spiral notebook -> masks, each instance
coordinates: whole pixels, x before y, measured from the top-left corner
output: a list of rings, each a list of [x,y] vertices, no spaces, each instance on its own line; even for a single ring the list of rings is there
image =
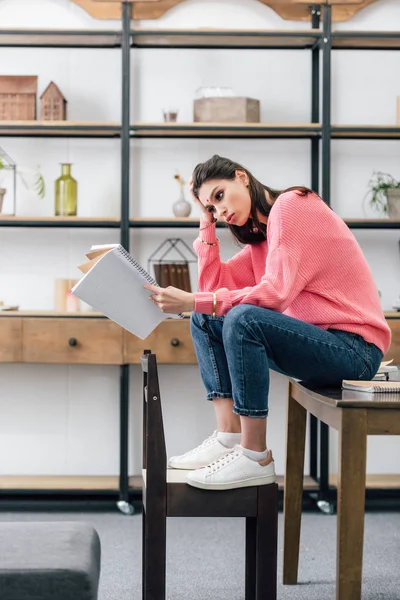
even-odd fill
[[[84,275],[70,292],[116,323],[139,338],[144,339],[163,321],[168,318],[182,318],[182,315],[164,313],[149,298],[152,293],[142,287],[147,283],[159,285],[132,256],[119,244],[100,246],[92,246],[86,256],[89,260],[78,267]]]
[[[400,393],[400,381],[363,381],[343,380],[342,384],[342,388],[357,391],[371,393]]]

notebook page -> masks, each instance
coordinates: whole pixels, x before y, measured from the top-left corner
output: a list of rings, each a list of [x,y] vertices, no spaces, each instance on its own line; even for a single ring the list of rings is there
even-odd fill
[[[72,293],[91,306],[139,338],[144,339],[163,321],[169,317],[178,318],[177,315],[170,315],[162,312],[150,299],[150,292],[142,287],[148,281],[116,248],[104,256],[74,287]]]

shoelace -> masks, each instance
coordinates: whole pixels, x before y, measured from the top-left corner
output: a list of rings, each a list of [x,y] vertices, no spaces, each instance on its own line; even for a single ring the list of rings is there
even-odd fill
[[[214,432],[214,433],[197,447],[185,453],[183,456],[188,456],[196,452],[205,448],[210,445],[215,441],[216,437],[216,432]]]
[[[241,455],[237,450],[232,450],[232,451],[224,455],[215,461],[211,463],[207,466],[207,473],[209,474],[214,473],[220,470],[226,466]]]

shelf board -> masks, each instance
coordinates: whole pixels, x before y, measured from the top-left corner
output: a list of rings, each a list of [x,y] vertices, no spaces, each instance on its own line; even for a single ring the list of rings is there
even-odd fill
[[[155,137],[190,138],[304,138],[319,137],[321,133],[321,127],[320,123],[292,124],[258,123],[199,123],[136,123],[131,126],[131,136],[136,137],[150,138]]]
[[[37,228],[41,227],[50,228],[65,228],[69,227],[74,228],[120,228],[120,221],[119,217],[106,217],[102,218],[96,217],[38,217],[5,215],[0,213],[0,227],[30,227]]]
[[[400,474],[366,474],[366,489],[385,489],[387,490],[400,489]],[[329,485],[332,487],[337,487],[338,477],[336,474],[330,474],[329,477]]]
[[[332,49],[345,49],[350,50],[354,49],[375,50],[400,50],[400,31],[332,31]]]
[[[332,138],[351,139],[400,139],[400,125],[331,125],[331,134]]]
[[[131,46],[135,48],[181,48],[238,49],[311,49],[318,43],[322,33],[318,29],[302,30],[247,30],[233,29],[221,30],[208,28],[196,29],[148,29],[136,28],[131,30]]]
[[[67,491],[71,492],[76,491],[119,491],[119,476],[0,476],[0,489],[3,493],[27,490],[46,491]],[[129,489],[141,489],[142,485],[141,477],[132,475],[129,479]]]
[[[26,310],[11,311],[4,310],[0,310],[0,317],[15,317],[24,318],[28,317],[41,318],[102,318],[107,319],[102,313],[93,311],[62,312],[43,310],[44,311],[36,310],[32,311]]]
[[[0,214],[0,227],[54,228],[119,228],[121,224],[119,217],[45,217],[15,216]],[[199,227],[199,218],[151,217],[136,217],[129,220],[130,228],[193,228],[195,229]],[[350,229],[400,229],[400,221],[386,218],[378,219],[356,219],[351,218],[344,220]],[[227,226],[222,222],[217,222],[217,228],[223,228]]]
[[[2,493],[31,490],[40,491],[113,491],[118,492],[119,488],[119,480],[118,476],[0,476],[0,489]],[[143,486],[143,482],[141,474],[129,477],[129,489],[134,490],[141,490]],[[305,476],[303,484],[305,490],[318,490],[318,484],[314,479],[309,476]],[[281,490],[284,486],[284,476],[277,476],[277,482]],[[176,473],[180,475],[180,471]]]
[[[4,215],[0,213],[0,227],[47,227],[51,228],[56,227],[61,227],[92,228],[116,229],[120,227],[121,222],[119,217],[24,217],[20,216]]]
[[[145,218],[138,217],[130,219],[130,227],[133,228],[199,228],[199,218],[193,218],[189,217],[185,218],[167,217],[154,217]],[[221,222],[217,222],[216,225],[219,228],[226,227],[225,223]]]
[[[347,219],[343,219],[350,229],[400,229],[400,221],[395,219],[384,218],[380,219],[360,219],[351,218]]]
[[[17,136],[30,137],[87,137],[118,138],[121,134],[121,128],[119,124],[115,122],[90,122],[68,121],[37,121],[0,121],[0,135],[11,137]]]
[[[39,29],[41,30],[27,29],[0,29],[0,47],[6,47],[69,48],[121,48],[121,34],[119,31],[107,30],[65,30],[59,29],[51,30]]]

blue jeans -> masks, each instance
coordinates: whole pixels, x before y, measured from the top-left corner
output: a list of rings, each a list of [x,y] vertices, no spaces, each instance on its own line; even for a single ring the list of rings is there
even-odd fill
[[[191,319],[191,333],[200,369],[200,373],[207,392],[207,399],[222,398],[233,398],[235,414],[252,417],[266,417],[268,413],[268,399],[270,379],[269,368],[300,380],[307,384],[318,386],[340,386],[343,379],[369,380],[376,374],[383,356],[380,349],[357,334],[332,329],[326,330],[266,308],[241,304],[231,309],[225,317],[193,313]]]

